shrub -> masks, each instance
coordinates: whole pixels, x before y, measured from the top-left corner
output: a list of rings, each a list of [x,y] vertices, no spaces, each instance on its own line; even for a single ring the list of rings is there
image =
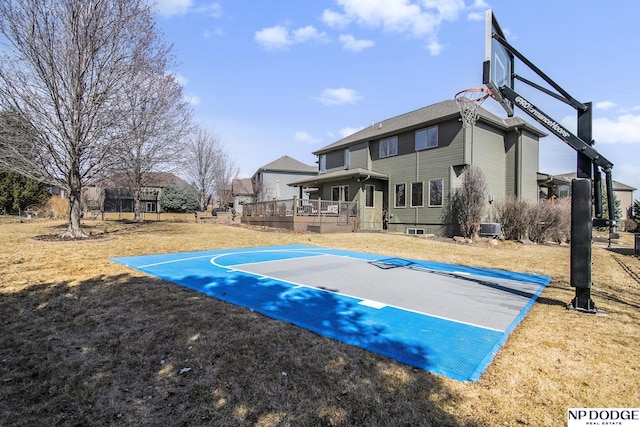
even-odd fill
[[[494,206],[494,210],[496,217],[496,222],[500,223],[502,233],[506,240],[518,240],[527,235],[529,227],[529,210],[532,208],[528,202],[514,196],[507,196],[504,200],[497,202]]]
[[[460,228],[462,235],[466,238],[473,239],[477,237],[485,208],[486,181],[480,168],[476,166],[469,166],[464,170],[461,188],[457,189],[450,201],[452,214],[457,217],[457,222]]]
[[[43,204],[39,211],[40,211],[39,216],[46,217],[50,219],[67,219],[69,210],[69,200],[59,196],[53,195]]]
[[[551,241],[559,243],[569,241],[571,233],[571,204],[569,199],[558,199],[554,201],[542,201],[535,205],[533,205],[529,211],[529,239],[534,242],[539,243],[545,243]]]
[[[634,233],[638,231],[638,224],[632,219],[625,219],[620,222],[620,227],[621,231],[631,232]]]

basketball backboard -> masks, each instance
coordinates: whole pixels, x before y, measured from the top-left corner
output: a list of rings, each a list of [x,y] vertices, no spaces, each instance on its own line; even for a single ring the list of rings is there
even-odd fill
[[[490,9],[486,11],[485,20],[485,60],[483,64],[483,83],[488,87],[492,94],[492,97],[500,103],[510,118],[514,113],[512,103],[503,97],[499,89],[504,86],[514,89],[514,55],[502,45],[499,41],[494,38],[494,33],[506,41],[506,38],[495,17],[492,10]]]

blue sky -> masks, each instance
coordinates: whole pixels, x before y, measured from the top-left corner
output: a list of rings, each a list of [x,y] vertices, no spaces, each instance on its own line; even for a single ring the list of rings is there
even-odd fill
[[[614,179],[640,189],[640,103],[637,86],[640,75],[640,58],[637,54],[637,44],[640,40],[640,2],[629,0],[606,2],[591,0],[534,1],[516,0],[316,0],[312,1],[252,0],[159,0],[158,27],[174,46],[178,74],[192,103],[198,124],[217,135],[239,168],[241,177],[249,177],[260,167],[286,154],[312,166],[317,159],[310,153],[353,132],[376,122],[454,97],[462,89],[482,86],[482,62],[484,58],[484,12],[491,7],[510,43],[577,100],[593,103],[593,125],[597,151],[614,163]],[[575,171],[575,152],[551,135],[540,143],[540,171],[554,174]],[[518,83],[515,89],[567,128],[575,129],[576,113],[571,107]],[[507,117],[497,102],[489,99],[482,106],[502,117]],[[516,72],[532,80],[539,81],[522,63],[516,63]],[[516,110],[516,115],[533,122],[524,112]]]

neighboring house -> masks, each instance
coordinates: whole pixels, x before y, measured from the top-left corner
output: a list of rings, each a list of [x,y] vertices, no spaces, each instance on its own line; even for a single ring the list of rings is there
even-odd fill
[[[84,201],[87,208],[92,211],[115,212],[134,212],[134,201],[133,190],[125,175],[119,174],[103,180],[97,184],[86,186],[83,193]],[[177,184],[178,183],[185,184],[187,183],[172,173],[160,172],[149,172],[144,175],[144,185],[141,192],[140,211],[150,213],[161,212],[160,197],[162,190],[171,183]]]
[[[571,191],[571,180],[576,177],[576,172],[556,175],[543,175],[539,176],[539,182],[542,187],[546,187],[547,189],[542,189],[540,193],[547,195],[552,195],[558,198],[570,197]],[[620,202],[623,217],[620,219],[631,219],[632,215],[632,209],[634,200],[633,193],[637,189],[631,186],[613,180],[612,184],[614,194]],[[551,192],[547,191],[550,187]],[[604,176],[602,181],[604,185]],[[603,190],[603,196],[606,194]]]
[[[256,196],[255,192],[253,188],[252,180],[249,178],[244,178],[240,179],[233,179],[231,187],[231,193],[233,200],[233,207],[237,213],[243,213],[243,205],[246,203],[251,203],[255,202]]]
[[[539,138],[547,135],[518,117],[502,119],[480,107],[476,126],[467,128],[463,127],[455,100],[448,100],[382,121],[322,148],[313,153],[318,156],[319,172],[317,176],[292,182],[288,185],[315,191],[312,197],[335,201],[356,201],[358,228],[362,230],[387,230],[412,234],[445,233],[443,211],[448,199],[461,184],[464,168],[469,165],[476,165],[483,171],[487,184],[487,209],[490,202],[511,195],[534,201],[538,198],[537,176],[539,155]]]
[[[317,175],[318,170],[316,166],[307,165],[297,160],[285,155],[259,168],[255,173],[251,179],[257,202],[266,201],[292,199],[294,196],[300,199],[305,198],[309,197],[300,190],[289,186],[289,183]]]

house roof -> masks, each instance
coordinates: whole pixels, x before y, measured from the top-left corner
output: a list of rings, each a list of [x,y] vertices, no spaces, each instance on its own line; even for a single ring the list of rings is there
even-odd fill
[[[317,172],[317,166],[311,166],[303,163],[289,156],[285,155],[259,168],[257,172],[265,171],[280,172],[296,172],[313,173]]]
[[[289,186],[298,187],[302,186],[305,187],[316,185],[323,183],[334,181],[346,178],[355,179],[367,179],[372,178],[377,179],[388,180],[389,179],[388,175],[381,173],[361,168],[356,168],[352,169],[342,170],[332,172],[324,173],[311,177],[294,182],[288,183]]]
[[[416,128],[460,116],[460,111],[455,100],[447,100],[429,106],[393,117],[372,125],[320,149],[312,153],[317,155],[360,142],[392,135],[401,130]],[[478,112],[480,121],[486,122],[505,130],[521,127],[541,137],[548,135],[545,133],[518,117],[502,119],[480,106]]]
[[[186,182],[174,174],[167,172],[147,172],[143,174],[142,183],[143,187],[150,187],[165,188],[170,182],[187,184]],[[118,173],[102,180],[100,184],[107,188],[129,188],[131,185],[131,178],[125,173]]]
[[[615,191],[630,191],[632,192],[638,189],[623,183],[613,180],[612,184],[614,192]],[[571,173],[567,173],[556,175],[556,177],[560,177],[565,178],[569,181],[577,176],[576,172],[569,172]]]
[[[232,196],[240,196],[253,195],[254,193],[252,181],[250,178],[243,178],[239,179],[234,179],[232,182]]]

